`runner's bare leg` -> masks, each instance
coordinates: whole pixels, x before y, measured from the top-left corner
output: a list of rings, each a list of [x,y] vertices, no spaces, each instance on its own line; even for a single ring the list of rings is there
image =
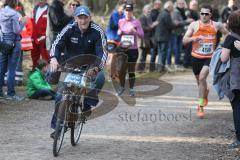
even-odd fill
[[[208,93],[207,78],[207,77],[209,73],[209,67],[207,66],[203,66],[203,67],[200,73],[199,78],[199,98],[202,98],[207,99]]]

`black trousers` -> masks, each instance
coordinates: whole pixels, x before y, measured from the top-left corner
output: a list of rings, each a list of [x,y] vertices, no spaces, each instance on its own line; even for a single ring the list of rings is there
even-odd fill
[[[236,135],[236,137],[240,142],[240,90],[236,90],[234,91],[235,95],[234,99],[231,101],[231,105],[233,110],[233,118]]]

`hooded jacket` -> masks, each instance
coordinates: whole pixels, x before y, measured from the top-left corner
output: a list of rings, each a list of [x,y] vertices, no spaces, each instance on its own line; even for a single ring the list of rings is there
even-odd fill
[[[107,59],[108,54],[106,50],[106,37],[104,33],[103,29],[100,28],[100,26],[93,22],[90,22],[88,29],[87,29],[83,34],[79,28],[77,23],[75,22],[76,23],[69,24],[59,33],[57,37],[52,46],[50,53],[50,57],[56,57],[59,62],[61,55],[62,52],[66,51],[64,56],[68,59],[75,56],[88,54],[95,55],[101,59],[101,64],[99,65],[99,69],[101,70],[103,69]]]
[[[108,40],[111,40],[120,41],[121,37],[117,34],[118,28],[118,23],[120,19],[124,18],[124,14],[122,12],[121,16],[117,10],[114,10],[111,15],[107,29],[106,34]]]
[[[16,11],[8,6],[4,7],[5,8],[0,9],[0,29],[1,33],[6,34],[11,34],[13,33],[19,35],[22,30],[24,26],[24,24],[23,23],[19,21],[19,19],[21,15]]]
[[[224,98],[224,94],[228,93],[227,95],[230,96],[231,92],[231,91],[229,92],[229,89],[226,88],[230,88],[229,85],[229,83],[227,83],[229,74],[227,73],[230,68],[230,58],[227,62],[223,63],[221,60],[222,47],[220,47],[215,50],[211,59],[210,65],[209,68],[210,75],[212,76],[213,86],[217,93],[219,98],[220,99]],[[227,82],[223,84],[222,81]],[[223,89],[224,88],[226,89]]]
[[[41,71],[37,68],[35,68],[35,70],[33,72],[29,73],[28,78],[26,89],[28,97],[30,97],[37,91],[41,89],[45,89],[50,90],[52,89],[48,82],[45,80],[44,76]]]
[[[33,40],[36,44],[45,43],[46,35],[47,20],[48,8],[48,4],[44,4],[46,5],[42,8],[46,7],[46,10],[42,12],[41,16],[38,19],[36,23],[36,16],[37,12],[40,7],[41,6],[37,5],[34,7],[33,13],[33,17],[32,19],[33,29],[32,38]]]

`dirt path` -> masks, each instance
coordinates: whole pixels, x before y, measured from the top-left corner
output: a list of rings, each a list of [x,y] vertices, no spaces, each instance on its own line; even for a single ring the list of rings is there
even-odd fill
[[[195,115],[195,110],[197,102],[197,89],[194,78],[191,73],[186,73],[182,74],[170,75],[165,75],[162,79],[173,85],[172,91],[167,94],[145,98],[141,97],[137,98],[135,106],[129,106],[120,99],[116,102],[117,98],[107,98],[107,104],[117,104],[117,107],[105,115],[88,121],[84,129],[81,141],[79,145],[73,148],[70,144],[69,134],[66,135],[61,153],[58,159],[63,160],[67,159],[76,160],[80,159],[85,160],[173,160],[177,159],[186,160],[214,160],[218,159],[231,160],[237,159],[238,153],[235,151],[227,151],[226,147],[233,137],[233,130],[232,113],[231,108],[227,100],[222,101],[218,101],[215,93],[211,89],[209,106],[207,108],[206,118],[202,120],[197,119]],[[44,160],[55,159],[52,155],[52,139],[48,138],[51,131],[49,127],[52,113],[54,109],[53,102],[27,100],[19,104],[13,103],[8,105],[0,101],[0,160]],[[150,89],[156,86],[148,84],[149,85],[138,89]],[[104,97],[110,97],[109,94]]]

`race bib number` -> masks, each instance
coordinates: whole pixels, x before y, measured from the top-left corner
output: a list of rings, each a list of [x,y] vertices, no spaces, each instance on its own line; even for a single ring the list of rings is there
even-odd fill
[[[131,42],[129,43],[134,44],[134,36],[132,35],[124,35],[121,37],[121,41],[122,43],[125,42]]]
[[[213,49],[214,51],[213,46],[214,48],[213,43],[204,43],[200,44],[200,45],[197,51],[200,55],[201,54],[205,55],[213,53]]]
[[[86,78],[82,75],[70,73],[68,74],[67,75],[64,80],[65,83],[70,83],[75,85],[81,87],[86,85]]]

